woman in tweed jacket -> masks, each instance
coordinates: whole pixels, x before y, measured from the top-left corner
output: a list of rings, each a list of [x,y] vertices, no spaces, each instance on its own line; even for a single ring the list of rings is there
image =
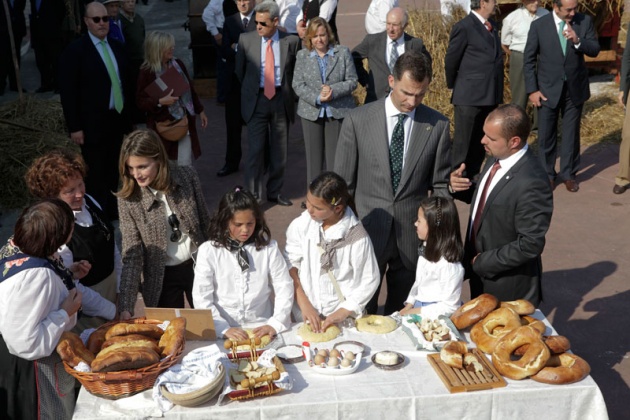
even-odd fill
[[[311,181],[323,171],[324,163],[327,170],[333,170],[337,143],[342,121],[348,111],[356,106],[352,93],[357,85],[357,73],[349,49],[344,46],[335,45],[336,41],[329,25],[324,19],[318,17],[310,20],[304,41],[306,48],[299,51],[297,55],[292,86],[299,99],[297,114],[301,117],[307,161],[307,181]]]
[[[170,166],[166,152],[157,134],[148,130],[138,130],[131,133],[123,142],[119,163],[122,188],[117,194],[122,240],[122,255],[123,265],[119,305],[122,319],[129,319],[133,313],[141,280],[144,304],[149,307],[184,307],[184,293],[192,308],[192,288],[194,277],[192,256],[200,245],[207,240],[210,216],[201,189],[200,182],[194,168],[187,166]]]

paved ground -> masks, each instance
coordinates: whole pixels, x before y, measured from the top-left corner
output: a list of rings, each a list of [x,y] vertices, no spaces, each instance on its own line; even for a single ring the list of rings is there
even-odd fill
[[[575,352],[583,357],[591,364],[593,376],[602,390],[611,419],[628,418],[627,409],[630,398],[630,364],[628,357],[630,350],[630,318],[626,315],[630,302],[630,261],[627,245],[630,235],[630,193],[618,196],[611,193],[617,168],[618,145],[599,145],[583,150],[581,172],[577,175],[582,187],[577,194],[568,193],[562,185],[554,193],[555,209],[544,255],[544,302],[540,307],[559,332],[570,338]],[[215,105],[214,98],[203,100],[211,124],[201,135],[203,154],[195,164],[200,174],[209,208],[214,209],[222,193],[243,181],[243,172],[217,179],[215,172],[222,167],[225,142],[224,109]],[[300,213],[299,203],[303,200],[306,186],[304,150],[300,126],[297,122],[291,129],[288,165],[284,193],[296,203],[290,208],[265,205],[267,219],[275,239],[284,244],[284,232],[290,221]],[[192,70],[192,54],[186,49],[190,35],[180,27],[186,19],[186,1],[176,0],[172,3],[150,0],[148,6],[138,5],[138,12],[144,16],[149,28],[172,31],[177,37],[177,54]],[[340,37],[344,44],[353,47],[364,37],[363,14],[370,0],[346,0],[339,3],[338,22]],[[39,85],[32,50],[24,56],[23,74],[25,88],[33,92]],[[15,219],[15,212],[6,212],[0,219],[5,226],[0,230],[0,240],[6,238]],[[401,5],[410,7],[437,6],[437,0],[402,0]],[[458,203],[463,226],[469,207]],[[12,99],[11,94],[0,98],[0,103]]]

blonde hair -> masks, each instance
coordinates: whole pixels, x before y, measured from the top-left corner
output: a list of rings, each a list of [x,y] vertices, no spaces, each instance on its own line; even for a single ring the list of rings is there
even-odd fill
[[[304,47],[310,51],[314,50],[313,49],[312,39],[316,34],[316,33],[320,27],[324,27],[328,37],[328,47],[332,46],[336,44],[336,39],[330,26],[328,22],[324,19],[320,17],[315,17],[309,21],[309,22],[304,40]]]
[[[144,45],[144,49],[145,53],[144,57],[144,61],[141,66],[142,69],[150,70],[157,74],[162,70],[162,59],[164,52],[175,46],[175,40],[173,35],[169,33],[158,31],[151,31],[146,37]]]
[[[128,159],[132,156],[150,158],[155,160],[158,164],[158,172],[150,187],[159,191],[166,192],[170,191],[171,183],[170,168],[166,151],[160,139],[156,133],[150,130],[135,130],[128,135],[124,140],[121,149],[119,161],[119,172],[122,185],[121,189],[116,194],[118,198],[126,199],[135,194],[139,194],[140,188],[135,179],[130,173],[127,164]]]

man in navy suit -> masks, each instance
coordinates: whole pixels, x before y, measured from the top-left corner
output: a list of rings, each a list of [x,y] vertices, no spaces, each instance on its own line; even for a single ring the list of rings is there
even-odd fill
[[[86,191],[96,199],[112,219],[117,219],[117,203],[113,192],[118,191],[118,160],[123,137],[131,128],[128,115],[129,107],[124,105],[125,100],[134,100],[134,95],[128,87],[128,64],[122,44],[107,37],[109,30],[109,18],[105,6],[97,2],[87,4],[84,20],[89,32],[68,46],[62,55],[60,62],[60,85],[61,101],[71,140],[81,147],[82,154],[90,170],[86,179]]]
[[[255,0],[234,0],[239,12],[226,16],[223,29],[223,38],[221,48],[222,54],[226,61],[227,85],[226,96],[225,119],[227,138],[225,161],[224,167],[217,172],[217,176],[222,177],[238,171],[242,155],[241,136],[243,121],[241,114],[241,89],[239,80],[234,73],[236,52],[240,35],[245,32],[255,31],[256,27],[253,10],[255,5]],[[233,0],[224,0],[228,3]]]
[[[456,196],[471,204],[468,227],[466,232],[464,266],[470,279],[471,294],[473,298],[483,293],[492,294],[502,301],[525,299],[537,306],[542,299],[541,279],[542,275],[541,255],[545,245],[545,236],[550,224],[553,210],[553,196],[545,171],[536,157],[528,147],[527,140],[530,130],[529,118],[523,109],[517,105],[510,104],[501,106],[489,114],[483,127],[485,134],[481,142],[488,155],[485,168],[480,177],[476,189],[472,189],[469,180],[463,178],[461,167],[451,175],[450,190],[457,192]]]
[[[451,102],[454,106],[454,133],[452,153],[453,166],[458,167],[465,162],[465,174],[472,179],[478,174],[484,158],[484,151],[480,141],[483,136],[483,124],[488,114],[499,104],[503,103],[503,53],[495,22],[488,19],[494,12],[496,0],[471,0],[471,13],[453,26],[445,59],[445,74],[448,88],[453,90]]]
[[[524,55],[524,69],[526,89],[530,100],[538,109],[539,126],[538,136],[539,156],[547,172],[551,185],[555,184],[556,174],[563,181],[568,191],[577,193],[579,186],[576,176],[580,160],[580,124],[583,105],[590,96],[588,73],[583,55],[594,57],[598,55],[600,47],[595,34],[592,20],[589,16],[576,12],[578,0],[554,0],[553,12],[533,22],[530,29]],[[560,114],[562,114],[562,141],[560,155],[560,171],[558,175],[555,170],[557,135],[557,125]]]

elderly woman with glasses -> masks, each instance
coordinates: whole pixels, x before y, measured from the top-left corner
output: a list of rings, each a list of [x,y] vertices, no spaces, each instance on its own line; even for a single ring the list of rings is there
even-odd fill
[[[189,304],[193,308],[192,291],[194,277],[193,258],[199,246],[208,239],[210,215],[205,202],[198,176],[192,167],[169,164],[166,150],[155,132],[148,130],[138,130],[129,134],[124,140],[119,161],[119,168],[122,187],[117,193],[122,241],[122,254],[123,266],[118,309],[122,319],[129,319],[133,314],[141,281],[144,304],[149,307],[184,308],[184,294]]]

